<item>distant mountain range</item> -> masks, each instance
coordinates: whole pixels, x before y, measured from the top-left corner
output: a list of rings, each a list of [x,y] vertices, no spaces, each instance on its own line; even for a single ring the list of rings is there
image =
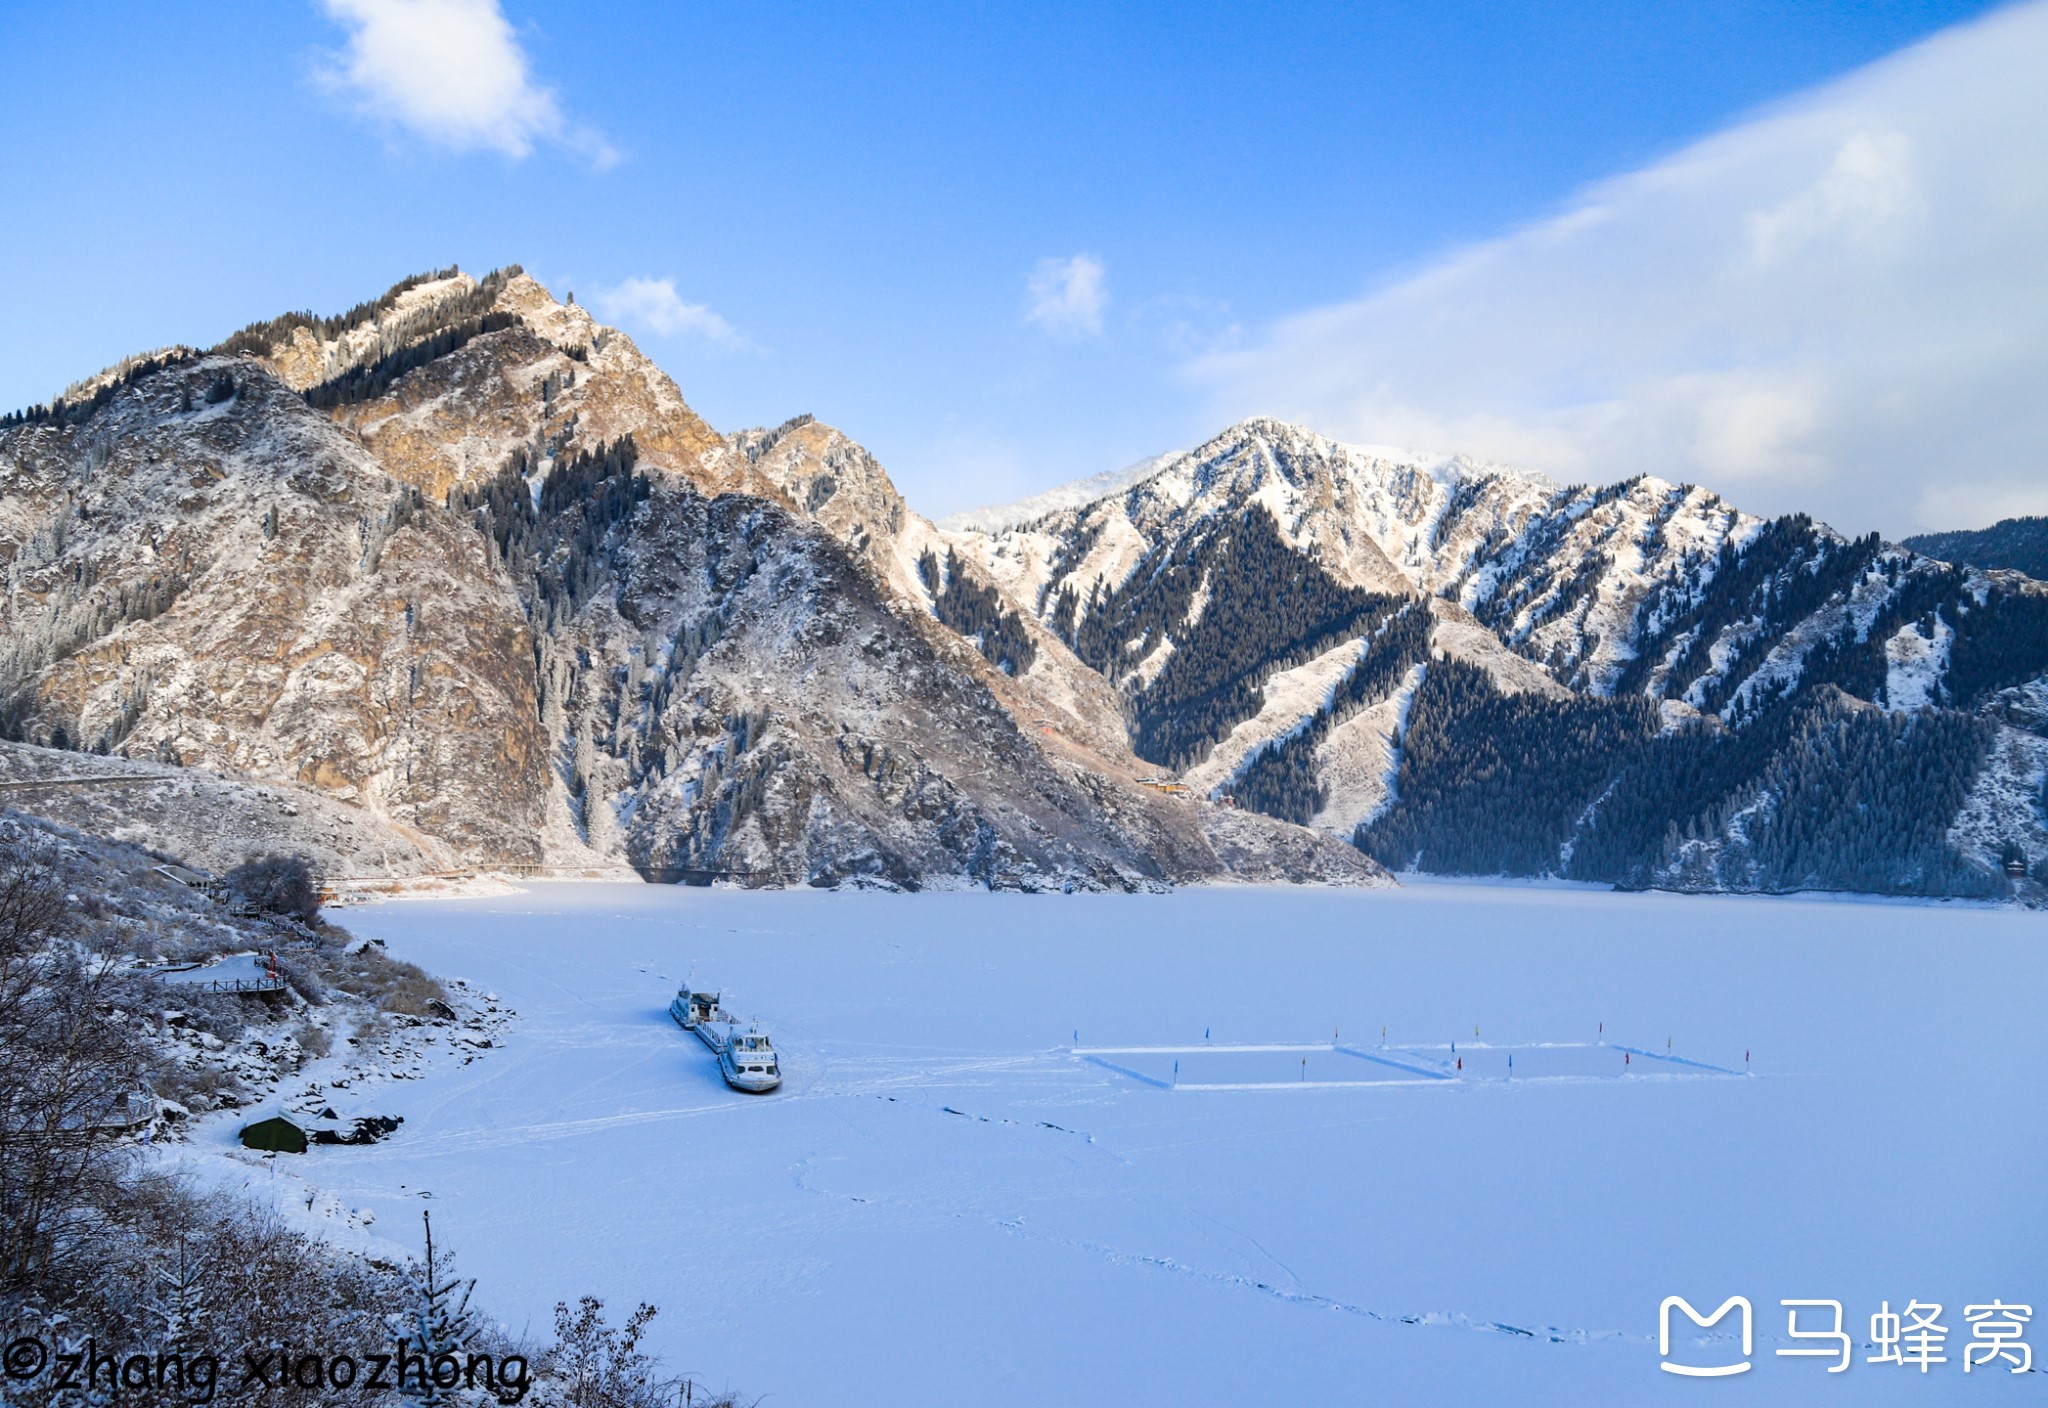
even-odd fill
[[[630,864],[659,879],[1127,889],[1220,878],[1383,883],[1386,870],[1565,876],[1631,885],[1991,895],[2048,855],[2048,587],[2018,574],[1837,534],[1802,517],[1762,522],[1700,489],[1646,477],[1594,490],[1495,465],[1342,445],[1278,421],[1250,420],[1191,450],[940,527],[913,512],[864,448],[811,418],[720,436],[628,339],[511,268],[478,280],[452,270],[416,278],[340,316],[285,315],[218,346],[136,358],[0,424],[0,732],[17,744],[0,765],[50,776],[52,749],[117,755],[156,775],[186,769],[325,796],[276,828],[337,867]],[[333,800],[384,838],[344,843]]]
[[[1924,534],[1905,538],[1902,545],[1925,555],[1987,569],[2003,569],[2021,572],[2038,580],[2048,580],[2048,517],[2022,517],[2003,520],[1986,529]]]

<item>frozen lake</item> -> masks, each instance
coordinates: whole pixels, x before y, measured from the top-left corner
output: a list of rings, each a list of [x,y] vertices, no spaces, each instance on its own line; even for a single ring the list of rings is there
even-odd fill
[[[2040,916],[1948,906],[1634,895],[1520,887],[1422,885],[1395,892],[1229,889],[1151,897],[893,896],[560,885],[511,897],[388,904],[342,916],[404,957],[492,990],[521,1014],[497,1051],[378,1094],[407,1123],[388,1144],[318,1151],[292,1168],[378,1216],[378,1231],[410,1238],[425,1204],[493,1312],[542,1327],[555,1300],[593,1292],[622,1312],[643,1297],[662,1307],[653,1338],[671,1365],[780,1405],[1635,1404],[1660,1401],[1938,1403],[1962,1393],[2039,1397],[2040,1378],[1962,1369],[1966,1302],[2048,1303],[2042,1131],[2048,1124],[2048,925]],[[785,1089],[767,1098],[733,1094],[664,1008],[686,977],[771,1031],[784,1053]],[[1756,1305],[1754,1369],[1729,1383],[1697,1382],[1659,1372],[1658,1304],[1678,1293],[1705,1312],[1738,1293]],[[1865,1361],[1871,1312],[1917,1300],[1943,1304],[1948,1362],[1922,1373]],[[1841,1300],[1857,1349],[1849,1372],[1786,1357],[1786,1298]],[[1741,1357],[1730,1322],[1678,1338],[1673,1358],[1711,1364]]]

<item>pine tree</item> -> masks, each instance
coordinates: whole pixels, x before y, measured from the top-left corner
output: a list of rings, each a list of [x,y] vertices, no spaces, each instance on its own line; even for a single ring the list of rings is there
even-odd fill
[[[432,1236],[430,1214],[422,1211],[425,1234],[425,1261],[410,1268],[406,1277],[409,1304],[394,1329],[403,1350],[421,1362],[415,1375],[412,1364],[402,1360],[400,1393],[423,1404],[449,1404],[457,1401],[458,1389],[436,1382],[435,1365],[449,1357],[459,1364],[461,1352],[472,1342],[479,1328],[468,1306],[475,1280],[455,1277],[451,1257],[437,1253]]]
[[[194,1255],[187,1239],[180,1236],[172,1259],[155,1268],[149,1298],[149,1308],[157,1322],[163,1349],[172,1353],[185,1353],[201,1346],[207,1328],[206,1283],[205,1268],[200,1258]]]
[[[1036,657],[1036,651],[1019,616],[1004,606],[1000,593],[970,577],[952,549],[943,566],[929,548],[921,554],[916,567],[921,580],[932,594],[935,615],[944,624],[974,644],[986,659],[1012,677],[1027,672]]]

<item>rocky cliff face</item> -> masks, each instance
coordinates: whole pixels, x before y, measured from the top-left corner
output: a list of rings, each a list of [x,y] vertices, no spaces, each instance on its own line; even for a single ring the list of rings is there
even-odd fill
[[[981,598],[967,581],[929,581],[942,536],[907,509],[866,451],[824,426],[720,438],[631,343],[512,269],[476,281],[452,271],[408,283],[338,318],[287,317],[246,330],[211,354],[183,350],[80,388],[71,401],[0,426],[0,559],[7,571],[0,695],[7,735],[29,742],[307,786],[354,807],[398,844],[474,864],[629,861],[658,876],[749,881],[1133,887],[1219,877],[1371,881],[1382,872],[1352,848],[1263,817],[1238,818],[1136,786],[1113,692],[1034,620],[1025,629],[1059,658],[1007,670],[933,614]]]
[[[914,614],[945,620],[955,586],[998,594],[996,629],[977,631],[971,621],[955,619],[955,633],[975,644],[984,664],[970,665],[1024,727],[1038,735],[1042,746],[1127,776],[1155,771],[1131,753],[1123,701],[1103,677],[1076,657],[1068,644],[1030,610],[996,588],[994,576],[971,553],[963,560],[958,549],[975,547],[978,540],[942,532],[908,505],[874,457],[839,431],[805,416],[772,431],[741,431],[731,442],[792,505],[868,563],[887,589]],[[1006,655],[987,638],[1006,629],[1023,647]]]
[[[531,634],[509,585],[488,570],[484,542],[387,473],[361,443],[249,358],[192,355],[125,388],[88,420],[20,425],[0,432],[0,557],[6,561],[5,645],[0,670],[11,734],[28,742],[157,760],[254,778],[306,782],[381,818],[491,859],[537,860],[535,797],[547,751],[534,716]]]
[[[1194,805],[1142,792],[1097,766],[1041,747],[987,684],[988,664],[962,640],[888,593],[831,539],[772,503],[657,483],[616,544],[618,592],[593,601],[555,641],[542,666],[547,710],[560,710],[579,825],[595,848],[622,846],[637,864],[658,872],[736,871],[750,878],[821,882],[860,876],[907,886],[946,876],[1004,888],[1070,884],[1125,888],[1233,871],[1270,880],[1289,876],[1277,855],[1229,867],[1206,845]],[[1301,878],[1361,877],[1348,856],[1319,847]]]

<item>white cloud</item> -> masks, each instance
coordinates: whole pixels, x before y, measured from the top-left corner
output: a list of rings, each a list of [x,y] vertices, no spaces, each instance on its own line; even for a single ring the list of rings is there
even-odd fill
[[[1902,133],[1858,131],[1842,143],[1825,173],[1812,185],[1797,192],[1775,208],[1749,217],[1753,259],[1761,269],[1773,266],[1831,238],[1854,243],[1878,237],[1923,208],[1911,171],[1912,144]]]
[[[1474,453],[1598,481],[1644,472],[1703,483],[1762,513],[1807,509],[1849,531],[1969,526],[1986,512],[2048,512],[2048,168],[2040,149],[2048,118],[2048,3],[2000,9],[1712,137],[1653,166],[1582,191],[1556,218],[1450,255],[1378,293],[1285,318],[1251,348],[1192,359],[1188,371],[1212,392],[1219,419],[1266,411],[1351,439]]]
[[[1100,335],[1103,327],[1102,315],[1108,300],[1103,263],[1093,255],[1079,254],[1066,259],[1042,259],[1029,278],[1027,320],[1058,336],[1080,338]]]
[[[596,306],[608,321],[647,328],[663,336],[689,335],[717,345],[736,348],[747,346],[746,340],[726,319],[704,305],[687,302],[678,295],[673,278],[652,279],[636,276],[595,294]]]
[[[351,30],[347,49],[322,76],[330,88],[349,95],[366,114],[456,151],[493,150],[521,160],[542,140],[576,151],[602,170],[618,162],[618,154],[595,130],[567,121],[552,91],[535,83],[519,39],[496,0],[322,0],[328,15]]]

